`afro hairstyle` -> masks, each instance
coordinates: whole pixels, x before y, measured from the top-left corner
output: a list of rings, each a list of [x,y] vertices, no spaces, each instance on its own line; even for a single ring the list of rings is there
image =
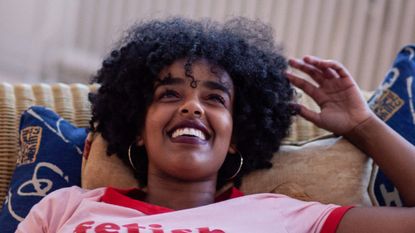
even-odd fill
[[[155,82],[161,70],[179,59],[187,59],[185,70],[197,59],[206,59],[209,63],[222,69],[230,75],[234,84],[235,93],[232,141],[243,157],[244,162],[240,171],[232,181],[236,186],[240,185],[243,176],[254,170],[272,167],[270,159],[279,148],[282,140],[287,134],[295,111],[291,102],[294,95],[294,90],[286,78],[287,60],[282,54],[281,49],[274,41],[272,28],[261,22],[244,18],[233,18],[221,24],[207,19],[195,20],[177,17],[160,20],[154,20],[138,23],[129,30],[108,55],[92,81],[101,85],[97,92],[89,96],[92,106],[92,118],[90,124],[91,129],[102,134],[103,138],[108,142],[107,155],[116,154],[125,164],[129,164],[128,152],[130,145],[134,144],[145,123],[146,110],[152,101]],[[142,187],[147,185],[148,158],[144,147],[135,146],[132,151],[140,156],[134,156],[135,175]],[[240,161],[239,156],[228,156],[218,173],[217,188],[221,188],[238,169]]]

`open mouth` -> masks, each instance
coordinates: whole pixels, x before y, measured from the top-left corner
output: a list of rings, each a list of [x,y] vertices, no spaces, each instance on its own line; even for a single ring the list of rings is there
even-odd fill
[[[210,139],[211,135],[210,135],[208,130],[207,129],[202,123],[193,121],[183,121],[179,123],[178,123],[167,132],[168,136],[175,142],[194,143],[205,143]]]

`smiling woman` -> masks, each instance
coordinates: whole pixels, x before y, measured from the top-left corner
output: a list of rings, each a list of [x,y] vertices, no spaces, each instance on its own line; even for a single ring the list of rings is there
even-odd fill
[[[147,186],[149,145],[135,145],[140,135],[149,131],[167,136],[173,126],[183,120],[175,116],[164,116],[174,112],[193,111],[187,107],[198,108],[197,112],[203,115],[197,121],[193,120],[209,138],[208,145],[216,150],[211,154],[226,158],[221,169],[215,182],[217,188],[222,187],[235,172],[240,164],[240,153],[246,161],[233,181],[238,186],[243,176],[253,170],[270,167],[272,154],[277,150],[282,139],[287,135],[293,110],[290,104],[294,92],[284,74],[287,63],[280,50],[272,38],[272,29],[260,22],[241,18],[231,20],[223,25],[209,20],[195,21],[179,18],[174,18],[163,21],[152,21],[132,27],[117,49],[113,50],[103,63],[103,66],[95,78],[102,86],[96,96],[92,96],[93,110],[92,127],[103,135],[108,142],[108,154],[117,154],[129,167],[128,149],[133,144],[131,150],[135,154],[130,158],[137,169],[135,174],[141,186]],[[218,144],[225,148],[232,143],[239,153],[226,155],[227,148],[219,153],[216,149]],[[146,127],[153,121],[160,121],[165,118],[169,119],[162,128]],[[186,163],[204,159],[200,156],[179,161]],[[187,136],[172,140],[196,141]],[[183,165],[189,172],[194,173],[198,169]],[[221,139],[222,130],[231,136]],[[222,123],[226,128],[214,128]],[[93,124],[100,122],[95,128]],[[154,146],[160,149],[161,145]]]
[[[319,126],[345,136],[373,158],[395,182],[408,206],[415,206],[415,147],[394,132],[370,111],[348,71],[340,63],[308,56],[300,60],[290,59],[290,65],[311,76],[317,85],[312,84],[287,71],[287,62],[273,41],[271,28],[259,22],[239,18],[220,24],[208,20],[200,21],[174,18],[160,21],[152,21],[136,25],[104,61],[94,80],[101,85],[97,93],[90,96],[93,113],[90,129],[101,134],[108,142],[107,155],[115,154],[134,170],[142,189],[120,190],[109,187],[90,190],[73,187],[57,191],[42,200],[19,226],[17,232],[146,232],[159,233],[287,232],[412,232],[415,227],[415,208],[356,208],[300,201],[282,195],[265,193],[244,196],[237,188],[245,175],[252,171],[270,167],[272,154],[278,150],[282,139],[286,136],[293,114],[297,113]],[[289,81],[311,96],[322,109],[317,113],[293,102],[294,91]],[[217,196],[217,191],[227,182],[233,183],[234,187]]]
[[[232,116],[234,92],[231,77],[224,71],[217,74],[211,72],[211,65],[205,60],[197,60],[193,62],[191,72],[192,79],[188,78],[183,68],[187,61],[182,59],[175,62],[160,72],[161,80],[156,82],[153,101],[148,108],[143,129],[139,142],[145,145],[149,161],[148,166],[148,187],[150,192],[152,186],[157,184],[158,180],[170,180],[177,185],[190,181],[201,181],[199,189],[206,185],[212,191],[216,185],[217,173],[229,151],[235,153],[230,147],[232,132]],[[163,204],[166,206],[182,208],[177,201]],[[153,197],[161,192],[157,192],[153,195],[148,195]],[[225,89],[225,85],[230,87]]]

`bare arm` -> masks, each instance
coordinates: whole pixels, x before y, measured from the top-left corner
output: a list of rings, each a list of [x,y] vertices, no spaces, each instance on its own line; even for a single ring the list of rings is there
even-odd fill
[[[337,229],[337,233],[400,233],[415,233],[415,208],[382,207],[357,207],[349,210],[342,219]]]
[[[415,202],[415,171],[414,167],[415,163],[415,150],[413,145],[408,142],[390,128],[383,122],[376,117],[372,117],[367,120],[345,135],[350,140],[356,145],[372,156],[372,157],[385,173],[395,184],[404,200],[405,206],[414,206]],[[355,208],[346,213],[339,226],[337,232],[341,233],[352,232],[409,232],[415,232],[415,208],[376,207],[378,208]]]
[[[415,147],[392,129],[382,121],[376,117],[371,117],[350,132],[344,135],[347,138],[355,145],[372,157],[385,173],[393,182],[398,189],[403,199],[405,206],[415,206]]]
[[[302,60],[291,60],[289,65],[306,73],[316,81],[317,86],[292,74],[286,74],[291,82],[312,97],[321,108],[321,112],[317,113],[310,110],[303,106],[299,106],[300,110],[299,114],[314,123],[318,126],[344,136],[365,152],[370,155],[397,187],[404,200],[405,206],[415,206],[415,147],[395,132],[371,112],[360,93],[356,84],[346,69],[340,64],[336,62],[312,57],[306,57]],[[415,232],[415,208],[355,208],[347,212],[338,228],[338,232]]]

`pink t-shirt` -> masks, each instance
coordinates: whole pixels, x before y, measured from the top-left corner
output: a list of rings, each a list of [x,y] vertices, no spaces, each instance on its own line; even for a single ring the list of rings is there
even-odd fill
[[[305,202],[293,199],[283,195],[273,194],[258,194],[242,196],[235,189],[230,191],[228,197],[220,197],[230,199],[199,207],[175,211],[170,209],[136,200],[129,197],[131,195],[139,196],[141,191],[136,189],[132,190],[119,190],[111,188],[102,188],[91,190],[85,190],[75,186],[58,190],[44,198],[41,202],[34,206],[27,217],[18,227],[16,232],[20,233],[55,232],[69,233],[116,232],[139,233],[187,233],[191,232],[210,233],[237,232],[235,233],[254,232],[301,233],[312,232],[334,232],[343,215],[351,207],[341,207],[334,205],[325,205],[315,202]]]

